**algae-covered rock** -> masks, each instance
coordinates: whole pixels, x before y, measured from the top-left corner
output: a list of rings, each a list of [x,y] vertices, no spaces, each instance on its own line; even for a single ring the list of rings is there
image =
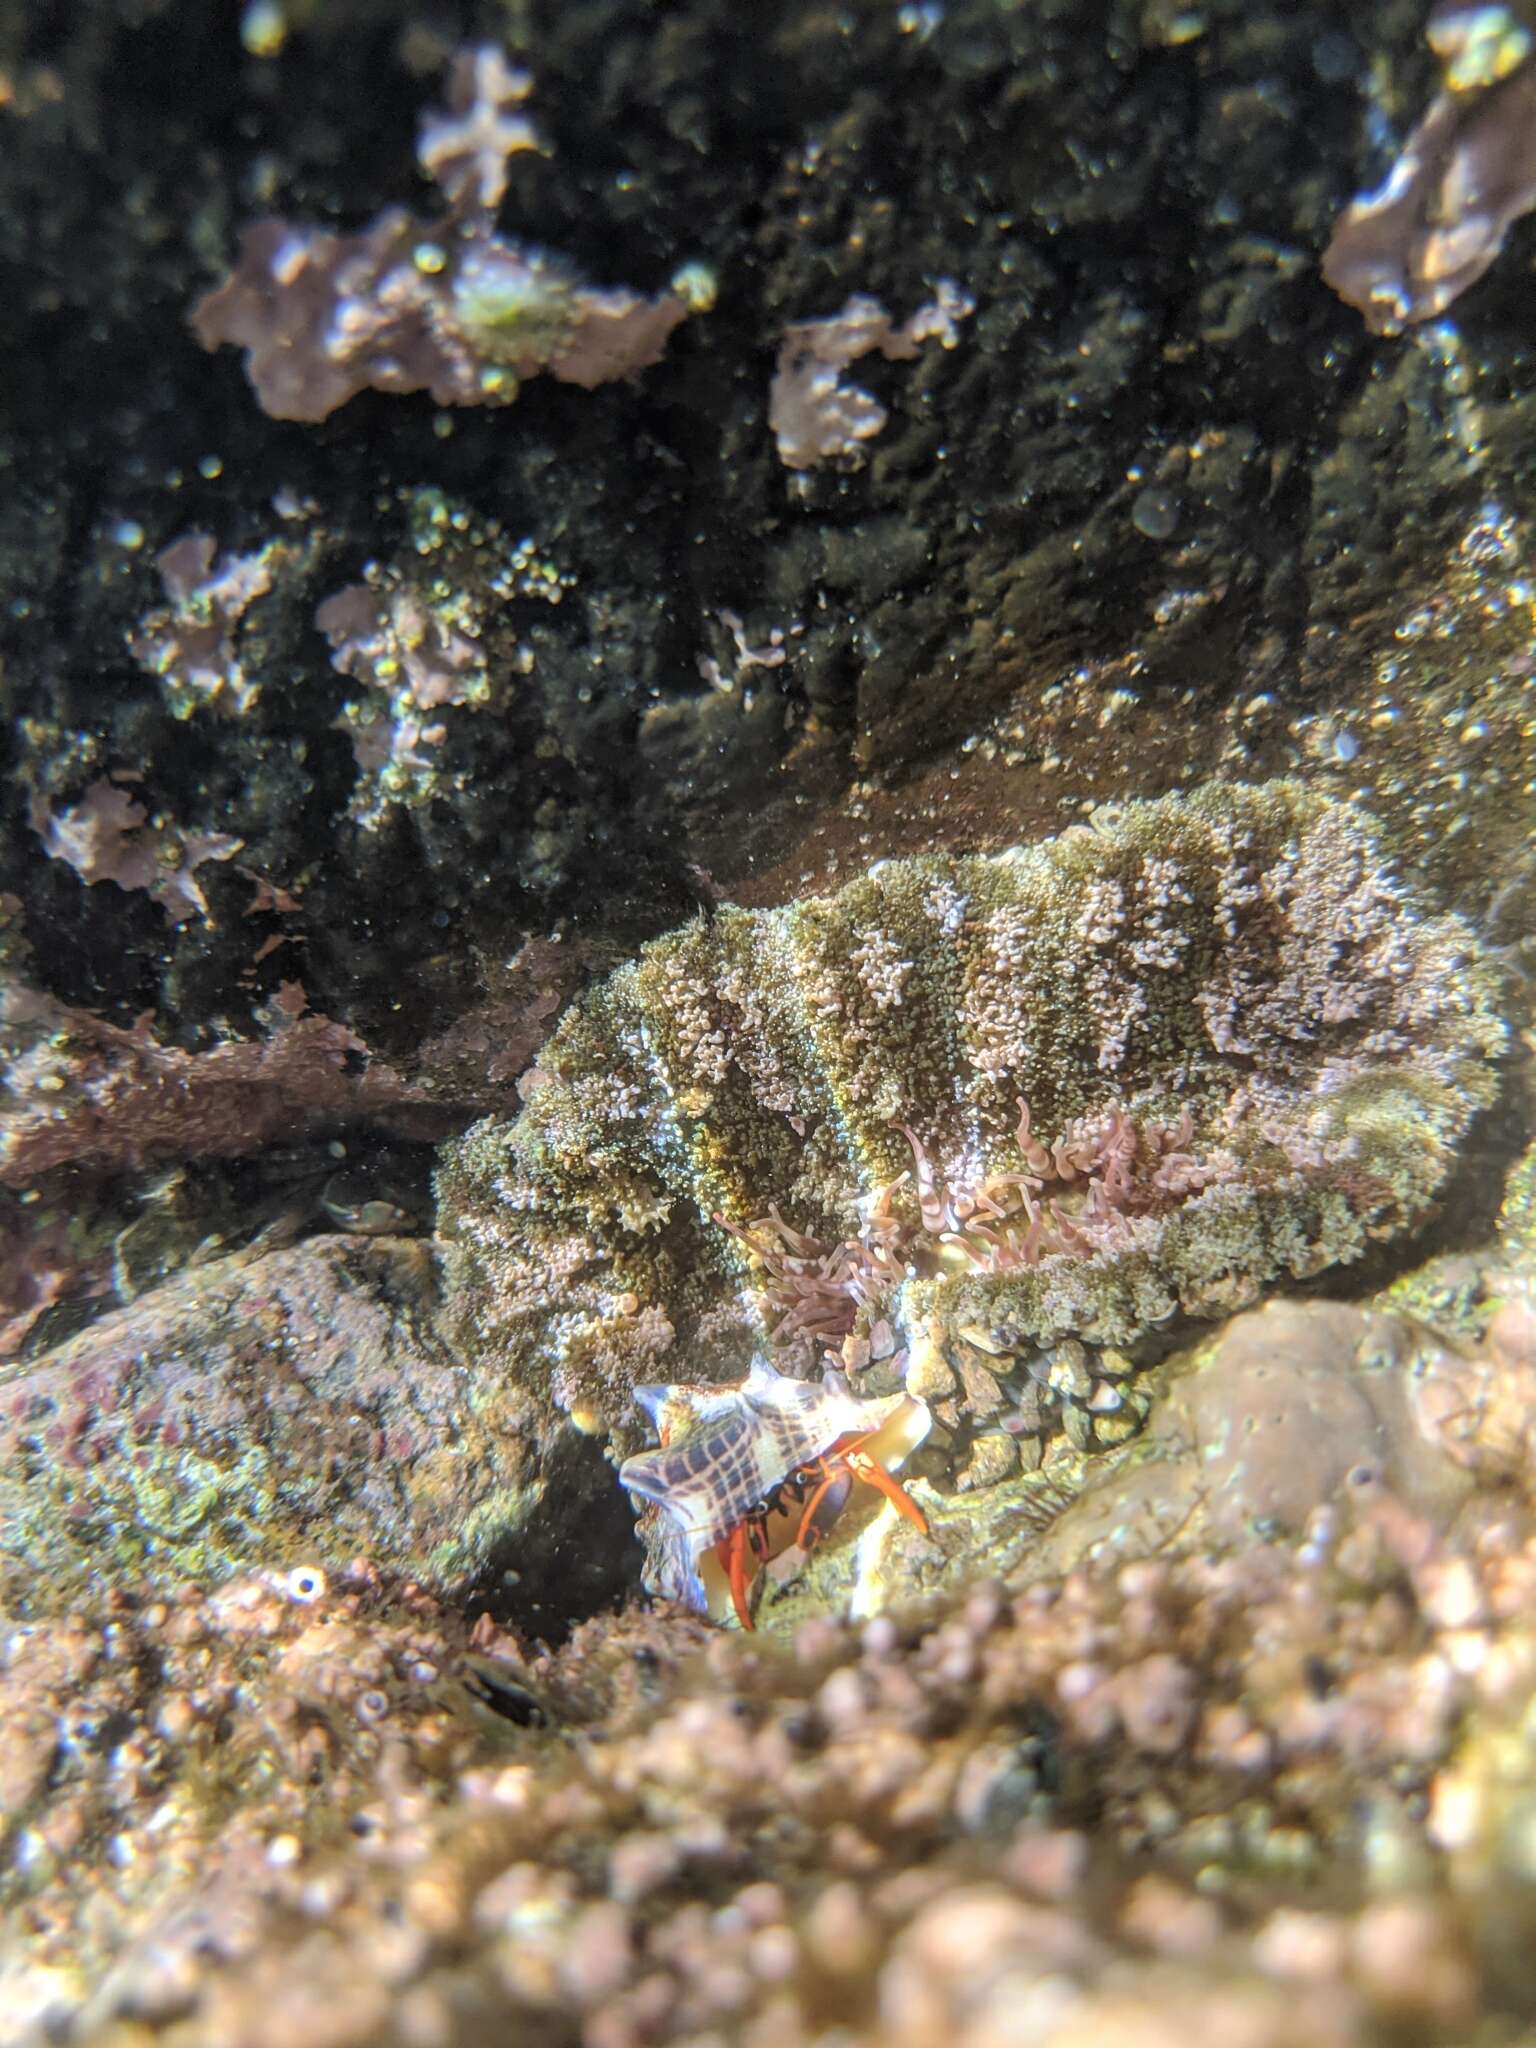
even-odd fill
[[[921,1534],[897,1516],[861,1517],[849,1540],[819,1550],[761,1604],[759,1624],[786,1632],[817,1613],[864,1618],[926,1596],[956,1593],[981,1570],[1031,1583],[1094,1564],[1239,1554],[1260,1542],[1331,1538],[1354,1510],[1387,1497],[1443,1533],[1453,1528],[1479,1482],[1503,1484],[1530,1474],[1535,1357],[1511,1354],[1524,1332],[1462,1354],[1384,1306],[1276,1300],[1237,1317],[1152,1370],[1144,1382],[1149,1411],[1144,1432],[1120,1448],[1084,1452],[1059,1437],[1039,1470],[1010,1474],[976,1489],[913,1485],[929,1527]],[[980,1434],[975,1448],[998,1444],[998,1435]]]
[[[996,857],[885,861],[832,895],[757,913],[728,908],[657,941],[573,1006],[524,1083],[527,1106],[514,1123],[483,1122],[447,1151],[438,1184],[455,1328],[478,1373],[502,1377],[554,1418],[632,1434],[635,1381],[727,1378],[767,1339],[809,1371],[823,1347],[856,1375],[920,1373],[962,1336],[972,1348],[943,1421],[951,1425],[995,1400],[1006,1359],[1071,1340],[1126,1346],[1180,1312],[1215,1315],[1249,1304],[1274,1280],[1314,1275],[1424,1221],[1477,1111],[1493,1101],[1502,1043],[1495,974],[1465,922],[1429,913],[1393,875],[1367,815],[1291,784],[1219,786],[1097,814],[1091,824]],[[1087,1446],[1092,1375],[1050,1386]]]
[[[633,1611],[593,1622],[543,1657],[377,1573],[292,1586],[257,1573],[209,1595],[129,1603],[88,1593],[68,1615],[3,1633],[0,1679],[18,1853],[1,1881],[0,2039],[109,2048],[478,2048],[481,2043],[766,2042],[858,2048],[993,2048],[1026,2040],[1043,2048],[1377,2048],[1527,2041],[1536,2004],[1531,1883],[1534,1542],[1528,1520],[1506,1511],[1447,1539],[1400,1501],[1351,1499],[1329,1537],[1127,1566],[1112,1556],[1030,1589],[993,1584],[857,1629],[824,1618],[777,1643]]]
[[[0,1383],[0,1569],[16,1597],[53,1602],[73,1583],[134,1578],[211,1582],[253,1565],[342,1564],[362,1552],[438,1586],[454,1584],[476,1566],[494,1541],[519,1529],[543,1496],[511,1406],[486,1384],[472,1385],[436,1330],[437,1282],[430,1248],[413,1240],[334,1237],[188,1269],[39,1359],[11,1364]]]

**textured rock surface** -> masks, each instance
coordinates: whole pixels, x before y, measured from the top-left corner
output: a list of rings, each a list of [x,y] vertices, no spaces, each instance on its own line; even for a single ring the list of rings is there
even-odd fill
[[[53,1598],[83,1578],[216,1582],[238,1568],[315,1559],[339,1565],[361,1551],[439,1585],[462,1579],[500,1538],[515,1536],[543,1496],[517,1431],[484,1383],[472,1384],[436,1329],[437,1283],[431,1247],[414,1240],[335,1238],[191,1268],[37,1360],[13,1364],[0,1382],[0,1560],[12,1592]]]
[[[45,950],[49,992],[129,1021],[150,1006],[181,1037],[249,1020],[296,956],[251,957],[276,924],[245,925],[255,876],[288,893],[312,1003],[394,1057],[472,1003],[481,968],[572,911],[631,945],[687,909],[689,855],[737,887],[813,823],[854,845],[880,792],[850,787],[872,768],[900,783],[936,751],[944,768],[893,826],[894,843],[1007,844],[1059,823],[1086,797],[1153,793],[1192,773],[1308,768],[1413,819],[1418,847],[1476,902],[1490,877],[1470,843],[1528,857],[1527,828],[1496,797],[1529,778],[1518,659],[1532,401],[1523,236],[1456,307],[1468,334],[1384,345],[1326,287],[1316,264],[1343,203],[1384,171],[1433,90],[1420,9],[1402,4],[1345,22],[1334,5],[951,4],[940,13],[791,4],[749,39],[730,0],[691,0],[680,24],[638,0],[500,11],[462,30],[505,33],[545,152],[510,160],[500,230],[656,292],[688,257],[712,267],[720,292],[638,389],[529,386],[510,414],[440,416],[429,399],[367,394],[319,430],[266,419],[233,353],[210,362],[185,323],[255,217],[277,211],[352,234],[387,205],[421,205],[417,125],[440,101],[459,22],[412,32],[407,6],[257,9],[243,46],[237,16],[177,0],[57,13],[0,9],[0,262],[14,285],[0,314],[0,638],[16,759],[0,871]],[[506,567],[496,528],[569,580],[558,610],[531,589],[503,601],[494,668],[512,687],[504,717],[448,706],[433,801],[356,814],[360,768],[338,720],[349,694],[312,622],[319,602],[415,546],[425,490],[487,539],[443,567],[447,603],[473,602]],[[888,421],[860,470],[785,471],[769,430],[769,380],[784,330],[868,297],[899,322],[947,277],[976,305],[955,347],[859,370]],[[237,861],[203,870],[212,917],[170,929],[157,906],[39,860],[29,800],[69,805],[110,768],[133,771],[151,814],[245,842]],[[191,534],[266,570],[199,710],[132,651],[165,606],[156,557]],[[1442,634],[1440,592],[1470,572],[1479,589]]]
[[[1192,1305],[1230,1306],[1260,1271],[1313,1291],[1385,1278],[1400,1252],[1301,1284],[1291,1275],[1449,1194],[1434,1257],[1384,1298],[1272,1306],[1159,1359],[1169,1341],[1009,1343],[1013,1326],[905,1301],[831,1336],[851,1375],[878,1392],[922,1381],[936,1429],[915,1486],[936,1532],[925,1551],[857,1507],[800,1581],[764,1603],[787,1629],[728,1638],[666,1613],[609,1615],[547,1655],[473,1615],[556,1636],[638,1570],[599,1441],[565,1427],[693,1347],[721,1372],[760,1334],[759,1281],[825,1301],[821,1255],[754,1225],[755,1253],[698,1220],[748,1172],[793,1229],[853,1226],[846,1193],[915,1168],[874,1056],[846,1148],[683,1094],[666,1229],[617,1240],[605,1194],[570,1240],[623,1254],[615,1267],[552,1263],[502,1325],[436,1327],[431,1252],[322,1242],[165,1279],[251,1186],[275,1189],[298,1145],[370,1156],[369,1124],[433,1136],[452,1117],[503,1122],[451,1166],[489,1270],[511,1245],[559,1249],[539,1212],[507,1222],[514,1084],[567,994],[700,906],[792,904],[887,855],[942,863],[1045,839],[1104,803],[1274,775],[1364,806],[1401,856],[1416,947],[1450,906],[1509,964],[1512,1022],[1536,929],[1530,220],[1443,320],[1373,338],[1318,260],[1344,207],[1398,158],[1437,90],[1421,0],[0,0],[0,1346],[37,1440],[0,1401],[0,1512],[26,1546],[0,1588],[0,2043],[24,2048],[1465,2048],[1536,2026],[1530,1158],[1512,1183],[1497,1246],[1486,1240],[1498,1161],[1528,1140],[1529,1104],[1513,1060],[1498,1119],[1461,1138],[1470,1101],[1443,1015],[1391,1026],[1451,1062],[1402,1116],[1402,1049],[1390,1108],[1323,1091],[1384,1174],[1261,1232],[1204,1236]],[[268,418],[234,354],[200,351],[187,321],[262,215],[314,224],[313,252],[474,189],[494,270],[471,271],[471,318],[514,354],[531,287],[620,278],[658,298],[692,258],[691,317],[637,386],[534,380],[509,412],[367,390],[315,425]],[[1114,1182],[1165,1260],[1182,1211],[1237,1185],[1168,1146],[1181,1102],[1138,1070],[1144,1023],[1113,988],[1073,1010],[1087,1024],[1071,1072],[1148,1106],[1129,1121],[1069,1135],[1037,1104],[1034,1143],[1093,1164],[1041,1187],[1054,1229],[1098,1230],[1084,1186]],[[619,990],[766,927],[737,912],[646,957],[579,1007],[562,1043],[606,1043]],[[955,1198],[963,1109],[1027,1169],[1004,1086],[932,1107],[930,1207]],[[488,36],[540,152],[470,131],[454,56]],[[873,942],[862,965],[888,991],[880,1055],[928,996]],[[1456,126],[1460,164],[1527,138],[1484,117],[1528,99],[1529,76]],[[1496,59],[1529,18],[1512,7],[1433,9]],[[1311,1050],[1264,1037],[1292,1145]],[[810,334],[904,338],[787,375]],[[912,1183],[891,1197],[898,1237],[927,1256]],[[1204,1141],[1234,1082],[1194,1079]]]
[[[1222,1555],[1268,1540],[1330,1543],[1353,1509],[1388,1497],[1440,1529],[1449,1528],[1478,1489],[1518,1480],[1531,1467],[1530,1426],[1519,1405],[1532,1390],[1524,1309],[1470,1353],[1451,1348],[1409,1319],[1380,1309],[1324,1302],[1278,1302],[1232,1320],[1208,1343],[1174,1355],[1122,1398],[1145,1428],[1117,1448],[1053,1437],[1029,1471],[977,1457],[998,1435],[977,1435],[968,1471],[981,1467],[979,1485],[957,1484],[938,1458],[927,1459],[930,1478],[912,1483],[930,1526],[922,1537],[895,1517],[863,1514],[762,1604],[758,1619],[765,1628],[789,1631],[820,1613],[872,1617],[917,1594],[957,1596],[982,1568],[1033,1583],[1078,1569],[1157,1559]]]
[[[783,1643],[634,1615],[587,1624],[564,1650],[540,1657],[486,1622],[475,1629],[384,1574],[299,1569],[157,1600],[87,1595],[72,1614],[8,1631],[1,1654],[5,2042],[176,2048],[465,2048],[499,2030],[542,2041],[763,2040],[992,2048],[1027,2024],[1041,2045],[1374,2048],[1392,2039],[1459,2048],[1484,2024],[1515,2038],[1536,2009],[1529,1865],[1530,1756],[1520,1734],[1536,1691],[1529,1458],[1459,1512],[1424,1516],[1388,1485],[1346,1492],[1300,1544],[1243,1534],[1234,1553],[1129,1563],[1107,1556],[1021,1591],[992,1583],[922,1613],[851,1630],[820,1618]],[[1479,1364],[1530,1407],[1536,1319]]]

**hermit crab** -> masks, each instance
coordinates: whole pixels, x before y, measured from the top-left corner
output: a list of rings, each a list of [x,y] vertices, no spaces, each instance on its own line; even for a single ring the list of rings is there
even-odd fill
[[[820,1384],[788,1378],[759,1358],[744,1381],[731,1385],[647,1385],[634,1392],[658,1430],[660,1448],[630,1457],[620,1468],[620,1482],[646,1506],[640,1521],[650,1557],[648,1588],[721,1620],[733,1609],[744,1630],[753,1628],[753,1597],[763,1566],[795,1546],[806,1555],[821,1541],[845,1505],[856,1480],[872,1486],[924,1533],[927,1519],[892,1473],[924,1439],[931,1423],[926,1403],[908,1394],[861,1400],[833,1373]]]

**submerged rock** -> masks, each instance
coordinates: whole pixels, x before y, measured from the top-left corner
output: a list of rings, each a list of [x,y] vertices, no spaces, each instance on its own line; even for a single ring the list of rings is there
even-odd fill
[[[1482,2028],[1514,2037],[1536,2011],[1531,1874],[1536,1329],[1529,1256],[1511,1251],[1485,1338],[1456,1350],[1378,1304],[1272,1304],[1152,1372],[1157,1421],[1117,1464],[1100,1458],[1097,1532],[1084,1501],[1034,1544],[995,1545],[996,1574],[955,1597],[953,1577],[905,1572],[903,1611],[850,1627],[807,1585],[791,1632],[728,1637],[686,1618],[628,1609],[541,1651],[369,1564],[248,1571],[217,1590],[93,1580],[54,1615],[7,1613],[0,1634],[1,2041],[189,2048],[468,2044],[495,2037],[612,2042],[763,2035],[797,2048],[840,2028],[852,2048],[1016,2040],[1026,2013],[1042,2044],[1295,2043],[1374,2048],[1388,2038],[1459,2048]],[[934,1520],[940,1547],[975,1505],[1008,1497],[996,1487],[944,1501]]]
[[[536,1657],[383,1575],[355,1571],[295,1587],[261,1576],[152,1603],[85,1597],[71,1615],[4,1632],[0,1693],[8,1733],[5,1814],[19,1848],[3,1885],[7,2040],[185,2048],[418,2048],[421,2043],[715,2040],[982,2048],[1027,2039],[1049,2047],[1357,2047],[1523,2037],[1536,2004],[1529,1860],[1536,1539],[1515,1505],[1450,1541],[1399,1501],[1346,1501],[1331,1539],[1129,1566],[1111,1557],[1027,1590],[991,1583],[924,1613],[851,1630],[822,1618],[789,1641],[737,1638],[634,1612],[590,1624],[556,1654]]]
[[[436,1329],[437,1281],[430,1247],[412,1239],[331,1237],[188,1269],[39,1359],[12,1364],[0,1384],[0,1576],[19,1598],[50,1605],[84,1580],[217,1581],[242,1568],[344,1563],[360,1551],[436,1585],[452,1584],[476,1566],[491,1542],[520,1528],[543,1495],[514,1418],[484,1386],[472,1387]]]
[[[972,1487],[964,1470],[954,1490],[917,1486],[928,1529],[921,1535],[895,1517],[864,1521],[857,1541],[819,1551],[764,1603],[762,1620],[781,1631],[828,1612],[867,1618],[919,1595],[956,1594],[980,1568],[1031,1583],[1084,1567],[1236,1555],[1265,1542],[1298,1542],[1320,1557],[1355,1514],[1372,1514],[1388,1501],[1442,1535],[1454,1531],[1479,1491],[1527,1482],[1536,1465],[1536,1316],[1511,1306],[1500,1311],[1484,1343],[1460,1351],[1382,1303],[1271,1301],[1148,1372],[1134,1399],[1147,1416],[1145,1431],[1122,1447],[1088,1451],[1059,1436],[1038,1468]],[[973,1440],[971,1468],[1000,1438],[984,1432]]]
[[[1002,1383],[1028,1366],[1079,1448],[1130,1433],[1083,1346],[1130,1346],[1179,1313],[1214,1316],[1252,1303],[1276,1279],[1309,1276],[1424,1222],[1477,1111],[1492,1103],[1503,1041],[1495,975],[1466,923],[1426,912],[1393,876],[1364,813],[1289,785],[1221,786],[1098,814],[1092,825],[993,858],[886,861],[833,895],[762,913],[729,909],[659,940],[573,1006],[524,1083],[527,1106],[515,1122],[484,1122],[447,1149],[438,1184],[454,1328],[475,1368],[519,1389],[553,1428],[564,1415],[636,1447],[635,1383],[736,1378],[765,1341],[801,1372],[825,1349],[871,1394],[906,1381],[951,1429],[1000,1405]],[[1071,1342],[1083,1359],[1041,1357]]]

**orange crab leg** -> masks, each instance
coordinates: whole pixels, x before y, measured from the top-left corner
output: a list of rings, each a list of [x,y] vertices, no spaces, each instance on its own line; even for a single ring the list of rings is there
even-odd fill
[[[827,1470],[812,1491],[801,1516],[796,1533],[796,1543],[807,1555],[816,1548],[843,1508],[852,1485],[853,1476],[849,1470],[839,1470],[834,1466]]]
[[[851,1447],[840,1454],[857,1478],[876,1488],[910,1521],[924,1534],[929,1533],[925,1515],[896,1479],[865,1451]]]
[[[748,1525],[742,1522],[715,1546],[715,1554],[725,1572],[735,1610],[743,1630],[751,1632],[754,1628],[747,1599],[748,1586],[746,1573]]]

